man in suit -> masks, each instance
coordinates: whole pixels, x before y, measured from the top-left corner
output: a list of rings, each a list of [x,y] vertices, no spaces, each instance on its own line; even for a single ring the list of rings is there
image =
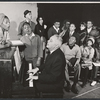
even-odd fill
[[[57,34],[59,35],[60,31],[60,27],[59,29],[60,25],[60,22],[59,21],[55,21],[53,26],[48,30],[48,40],[52,35]]]
[[[45,63],[41,66],[34,69],[28,71],[28,73],[32,72],[33,74],[32,76],[27,79],[28,80],[36,80],[35,83],[35,89],[36,87],[37,91],[42,92],[55,92],[62,91],[64,84],[64,75],[66,62],[65,57],[63,53],[60,48],[60,47],[62,43],[62,38],[58,35],[55,35],[51,36],[47,43],[47,48],[49,49],[50,53],[51,54],[47,56]],[[41,71],[41,74],[37,75],[39,76],[35,76],[33,75],[39,71]]]

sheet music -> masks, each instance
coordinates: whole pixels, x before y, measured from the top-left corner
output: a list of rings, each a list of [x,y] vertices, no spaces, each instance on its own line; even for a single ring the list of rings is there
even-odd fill
[[[100,62],[93,62],[94,66],[100,66]]]
[[[11,40],[12,46],[24,45],[22,41],[18,40]]]

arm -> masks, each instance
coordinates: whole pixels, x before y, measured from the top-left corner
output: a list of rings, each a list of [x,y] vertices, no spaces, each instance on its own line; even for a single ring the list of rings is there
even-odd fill
[[[94,55],[94,48],[92,48],[90,52],[89,59],[89,60],[93,59]]]
[[[18,30],[18,36],[22,35],[22,30],[21,30],[23,23],[22,21],[19,25]]]
[[[81,53],[81,51],[79,47],[77,47],[77,52],[76,56],[77,60],[74,66],[75,66],[80,63]]]
[[[41,59],[43,56],[43,49],[41,40],[39,36],[37,36],[38,40],[37,43],[38,41],[37,46],[37,51],[38,57],[37,62],[37,66],[40,66]]]
[[[48,40],[52,35],[52,30],[51,27],[48,31]]]

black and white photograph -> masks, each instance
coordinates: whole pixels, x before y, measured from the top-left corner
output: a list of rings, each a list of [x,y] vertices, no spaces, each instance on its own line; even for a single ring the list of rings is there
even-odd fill
[[[0,99],[2,98],[19,99],[17,98],[26,99],[50,98],[71,99],[100,99],[100,2],[59,2],[52,2],[46,1],[48,2],[29,1],[25,2],[21,1],[11,2],[6,2],[0,1]]]

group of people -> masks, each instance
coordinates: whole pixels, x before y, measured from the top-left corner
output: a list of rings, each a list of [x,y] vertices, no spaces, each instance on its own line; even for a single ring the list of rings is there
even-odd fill
[[[33,81],[34,79],[34,84],[37,92],[57,92],[62,91],[63,87],[65,90],[70,92],[71,91],[77,94],[79,91],[77,87],[77,84],[80,78],[82,81],[82,87],[85,87],[88,81],[88,79],[91,79],[91,86],[94,86],[99,80],[97,77],[98,69],[99,71],[99,66],[95,66],[94,62],[95,63],[100,63],[100,36],[98,28],[94,26],[92,21],[90,20],[86,22],[88,23],[82,22],[80,24],[80,31],[76,33],[76,28],[75,24],[70,22],[69,20],[65,20],[62,28],[60,28],[60,21],[56,20],[51,28],[50,27],[46,33],[47,25],[44,24],[43,19],[40,15],[37,19],[37,26],[32,20],[32,15],[31,11],[27,10],[24,13],[25,20],[20,23],[18,29],[18,35],[20,40],[24,43],[24,47],[19,47],[20,53],[20,55],[22,59],[22,64],[19,75],[20,82],[25,86],[27,81],[29,80]],[[11,44],[8,31],[10,26],[10,21],[8,17],[2,13],[0,15],[0,48],[10,47],[12,45]],[[71,85],[70,81],[69,74],[73,69],[74,73],[74,81],[72,85]],[[32,62],[32,70],[29,70],[28,64]],[[32,76],[28,77],[30,76],[26,73],[32,73]],[[65,80],[67,84],[65,88],[64,86]]]

